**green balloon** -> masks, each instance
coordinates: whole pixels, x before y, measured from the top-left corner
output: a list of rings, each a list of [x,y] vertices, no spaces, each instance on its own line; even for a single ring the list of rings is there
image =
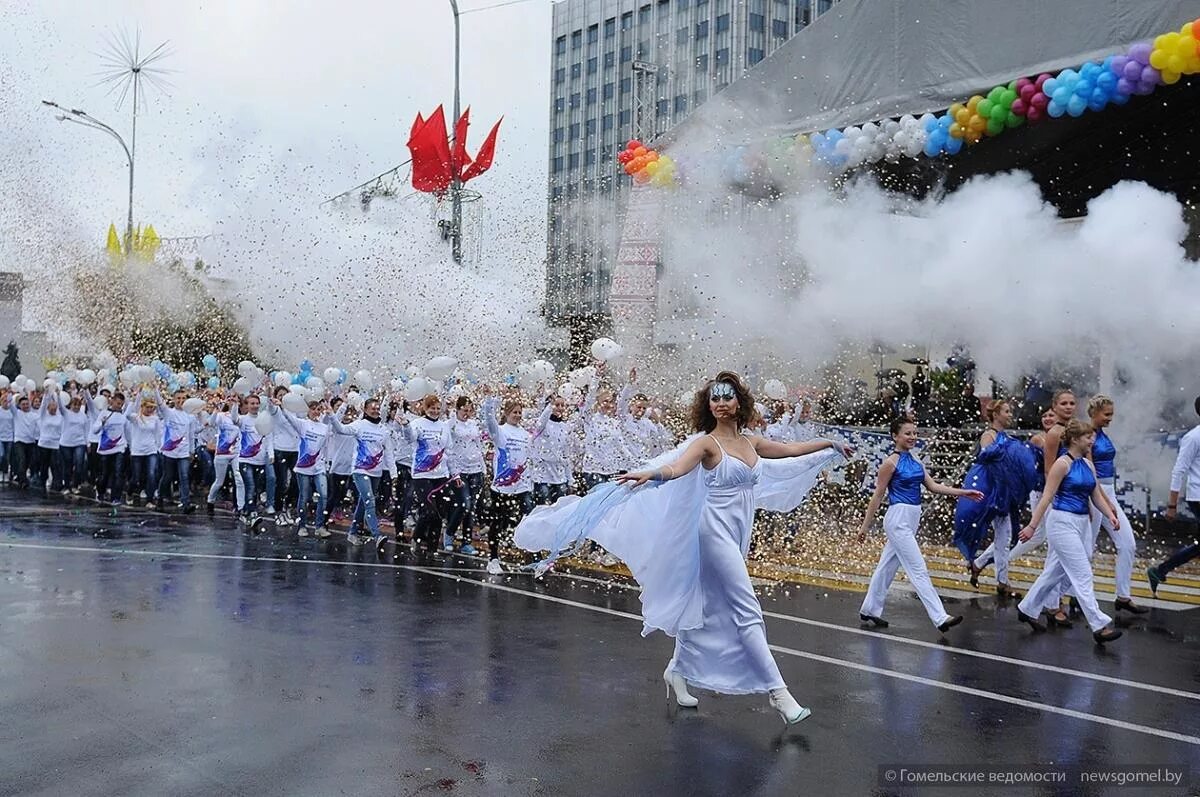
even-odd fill
[[[1026,121],[1024,117],[1009,111],[1006,118],[1005,123],[1007,128],[1015,128],[1021,126]]]
[[[1014,96],[1017,94],[1017,80],[1013,80],[1007,85],[1007,90],[1013,92]]]
[[[990,90],[988,96],[986,97],[994,102],[998,102],[1004,90],[1004,86],[997,86]]]
[[[1005,129],[1005,125],[1004,121],[994,118],[990,118],[987,123],[987,127],[986,129],[989,135],[997,135]]]
[[[988,117],[991,119],[1003,122],[1010,111],[1008,108],[1000,104],[994,104]]]
[[[981,117],[988,118],[990,117],[992,110],[995,104],[991,99],[984,99],[979,102],[977,106],[977,112]]]
[[[1002,95],[1001,104],[1006,107],[1010,107],[1017,97],[1017,92],[1011,89],[1006,89]]]

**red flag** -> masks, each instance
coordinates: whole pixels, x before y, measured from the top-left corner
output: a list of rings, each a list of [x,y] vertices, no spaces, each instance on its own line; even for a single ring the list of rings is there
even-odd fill
[[[414,121],[414,123],[410,132],[410,141],[414,138],[419,130],[425,123],[425,121],[420,112],[418,112]]]
[[[481,147],[474,161],[461,176],[461,180],[465,182],[483,173],[489,169],[493,162],[497,137],[502,117],[491,130]]]
[[[471,161],[466,148],[467,132],[469,124],[469,105],[455,124],[455,128],[451,162],[453,174],[461,179],[464,169],[470,165]]]
[[[414,189],[421,191],[439,193],[445,190],[452,182],[451,167],[452,162],[446,132],[444,112],[440,105],[428,120],[421,122],[419,114],[408,143],[412,158],[412,182]]]

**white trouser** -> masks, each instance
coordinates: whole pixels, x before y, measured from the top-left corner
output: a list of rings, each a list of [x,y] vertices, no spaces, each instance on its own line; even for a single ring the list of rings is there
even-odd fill
[[[888,509],[882,522],[887,539],[878,564],[872,576],[867,594],[860,611],[864,615],[882,617],[887,592],[900,567],[904,569],[934,625],[941,625],[950,618],[930,580],[926,564],[915,537],[920,522],[920,506],[908,504],[893,504]]]
[[[1046,536],[1045,530],[1046,520],[1044,516],[1042,521],[1036,529],[1034,535],[1027,541],[1019,541],[1008,550],[1005,565],[1006,576],[1008,563],[1015,559],[1020,558],[1044,543]],[[991,558],[997,561],[997,580],[1007,584],[1007,579],[999,579],[999,568],[998,559],[995,555],[995,541],[979,554],[975,560],[976,569],[983,569]],[[1041,492],[1033,491],[1030,495],[1030,506],[1035,509],[1041,497]],[[1007,539],[1011,539],[1011,530]]]
[[[1101,482],[1100,486],[1115,508],[1119,525],[1114,529],[1109,520],[1097,510],[1092,511],[1090,534],[1089,558],[1094,557],[1099,532],[1102,527],[1109,535],[1117,551],[1115,572],[1116,594],[1118,598],[1130,599],[1133,568],[1136,550],[1136,543],[1131,525],[1117,500],[1114,485]]]
[[[215,457],[214,462],[215,476],[207,497],[207,503],[214,503],[221,487],[225,481],[228,470],[232,468],[237,502],[235,506],[239,509],[245,505],[245,490],[238,465],[238,459],[234,457]]]
[[[1078,601],[1092,630],[1097,632],[1113,621],[1100,610],[1093,591],[1093,577],[1086,543],[1090,536],[1090,516],[1051,509],[1047,514],[1046,534],[1049,549],[1043,571],[1017,608],[1030,617],[1037,617],[1043,608],[1057,608],[1060,591],[1064,580]]]

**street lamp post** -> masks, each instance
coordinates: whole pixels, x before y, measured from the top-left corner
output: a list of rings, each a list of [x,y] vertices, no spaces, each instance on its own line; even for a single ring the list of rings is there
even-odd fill
[[[42,100],[43,104],[63,112],[55,117],[59,122],[69,122],[106,133],[116,140],[121,146],[127,158],[129,175],[127,221],[124,243],[127,256],[132,251],[133,237],[133,207],[134,185],[134,154],[121,135],[110,126],[91,116],[81,109],[67,109],[55,102],[48,100]]]
[[[456,263],[462,264],[462,215],[461,184],[456,169],[452,168],[451,200],[452,204],[452,227],[451,231],[452,249],[452,257]],[[461,113],[460,108],[460,16],[457,0],[449,0],[454,18],[455,45],[454,50],[454,92],[452,124],[456,125]],[[455,140],[456,145],[463,144]]]

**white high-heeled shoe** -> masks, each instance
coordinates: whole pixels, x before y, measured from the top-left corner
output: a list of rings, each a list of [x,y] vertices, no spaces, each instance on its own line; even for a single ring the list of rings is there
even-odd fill
[[[688,692],[688,686],[686,680],[680,675],[672,670],[668,667],[663,674],[663,679],[667,688],[667,697],[670,698],[672,689],[674,689],[677,704],[682,707],[696,707],[699,700]]]
[[[780,715],[787,726],[796,724],[811,716],[811,710],[800,705],[790,694],[787,688],[773,689],[769,694],[769,703]]]

